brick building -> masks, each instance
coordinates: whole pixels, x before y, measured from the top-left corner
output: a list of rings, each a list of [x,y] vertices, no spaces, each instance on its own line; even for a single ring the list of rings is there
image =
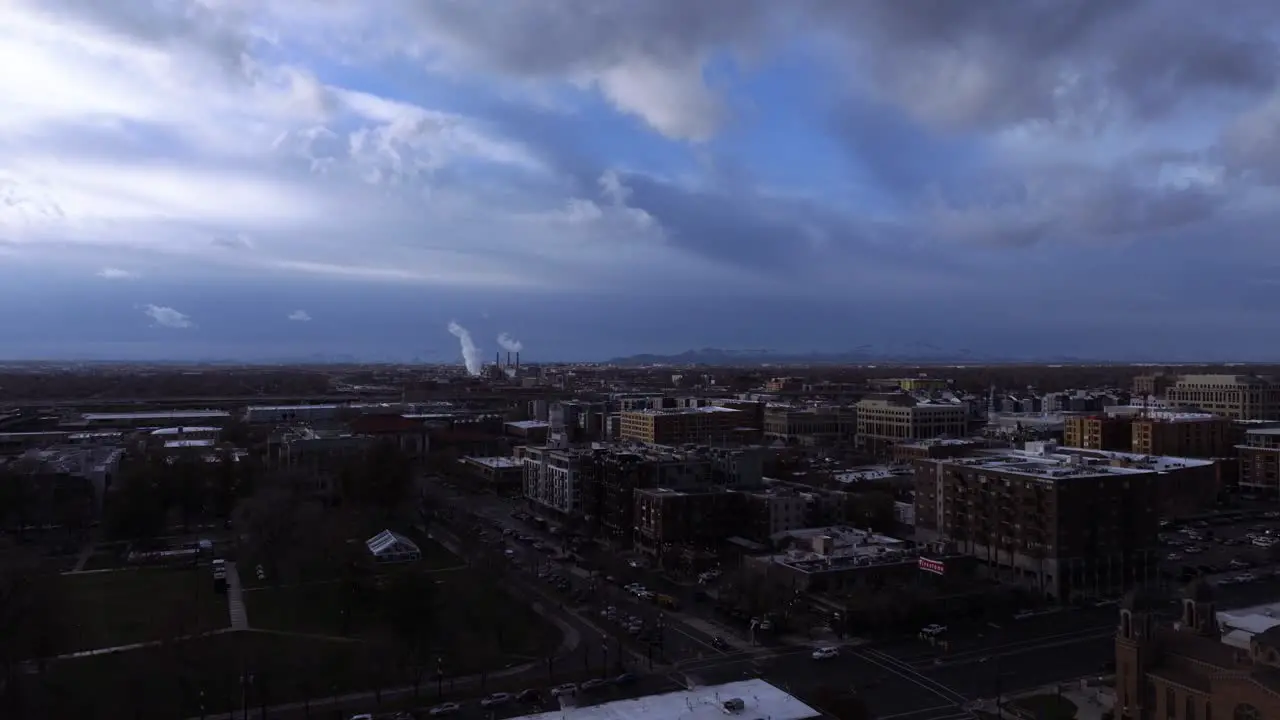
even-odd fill
[[[1069,447],[1098,450],[1130,451],[1133,441],[1132,418],[1128,417],[1097,414],[1068,416],[1064,418],[1063,444]]]
[[[1227,643],[1222,635],[1210,586],[1202,580],[1191,583],[1181,603],[1180,619],[1175,625],[1162,620],[1159,614],[1167,605],[1162,599],[1142,590],[1131,591],[1122,604],[1115,638],[1116,696],[1115,714],[1118,720],[1269,720],[1280,717],[1280,625],[1258,633],[1241,643]]]
[[[1245,431],[1244,442],[1236,448],[1239,454],[1238,483],[1241,490],[1272,496],[1280,496],[1280,428],[1262,428]]]
[[[1237,431],[1234,423],[1231,419],[1207,413],[1187,413],[1156,411],[1132,418],[1131,446],[1127,449],[1134,453],[1199,458],[1231,457],[1236,454]]]
[[[1158,525],[1157,494],[1159,475],[1154,470],[1120,467],[1082,457],[1064,459],[1047,453],[990,453],[970,458],[915,460],[915,520],[918,539],[942,541],[985,562],[994,575],[1029,586],[1054,598],[1093,597],[1109,595],[1155,575]]]

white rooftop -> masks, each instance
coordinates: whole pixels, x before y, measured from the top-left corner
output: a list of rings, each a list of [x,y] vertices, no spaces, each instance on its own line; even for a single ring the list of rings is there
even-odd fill
[[[216,433],[221,431],[218,427],[195,426],[180,426],[178,427],[167,427],[155,429],[150,433],[154,436],[172,435],[202,433]]]
[[[521,429],[531,429],[549,427],[550,423],[545,421],[529,420],[525,420],[521,421],[514,421],[506,423],[509,426]]]
[[[464,460],[497,469],[523,467],[523,460],[511,457],[503,456],[495,456],[491,457],[465,457]]]
[[[98,421],[131,420],[171,420],[195,418],[228,418],[231,413],[221,410],[203,409],[199,410],[156,411],[113,413],[83,413],[82,419],[89,422]]]
[[[756,718],[774,720],[807,720],[821,717],[821,713],[780,689],[762,680],[753,679],[717,685],[697,687],[692,689],[611,702],[590,706],[565,708],[561,710],[525,716],[511,720],[724,720],[727,716],[752,720]],[[742,711],[731,714],[725,712],[723,702],[735,698],[743,701],[745,707]]]
[[[210,439],[187,439],[183,440],[172,440],[164,442],[164,447],[172,449],[187,448],[210,447],[214,446],[214,441]]]

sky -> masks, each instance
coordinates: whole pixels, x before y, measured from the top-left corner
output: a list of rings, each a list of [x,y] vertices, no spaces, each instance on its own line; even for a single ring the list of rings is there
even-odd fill
[[[483,359],[518,343],[526,360],[584,360],[708,347],[796,352],[928,347],[1015,358],[1058,356],[1172,361],[1280,359],[1280,4],[1264,0],[913,0],[130,0],[8,0],[0,5],[0,356],[12,358],[265,360],[313,358],[463,362],[460,327]]]

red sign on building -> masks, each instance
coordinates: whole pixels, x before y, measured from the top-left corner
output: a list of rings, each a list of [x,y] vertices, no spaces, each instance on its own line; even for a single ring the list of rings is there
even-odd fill
[[[920,570],[939,575],[945,575],[945,563],[942,561],[929,559],[921,556],[918,561],[918,566]]]

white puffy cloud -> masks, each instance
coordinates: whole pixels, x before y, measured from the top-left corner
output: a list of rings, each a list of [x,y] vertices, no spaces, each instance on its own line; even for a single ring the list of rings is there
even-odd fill
[[[142,276],[138,272],[112,267],[105,267],[98,271],[97,276],[104,279],[113,280],[132,280],[137,279]]]
[[[173,308],[165,306],[158,306],[154,304],[147,304],[142,308],[145,315],[150,318],[155,326],[174,329],[185,329],[195,327],[189,316]]]
[[[287,320],[298,322],[310,322],[313,318],[304,310],[295,310],[287,316]]]

